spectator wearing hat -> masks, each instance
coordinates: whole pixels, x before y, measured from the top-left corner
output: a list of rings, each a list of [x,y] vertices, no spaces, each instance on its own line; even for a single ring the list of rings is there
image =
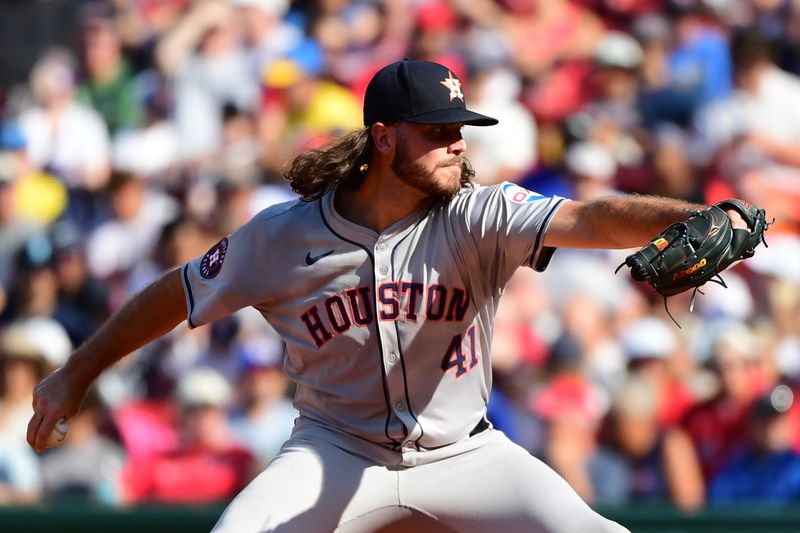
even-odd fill
[[[569,337],[564,337],[553,347],[556,358],[549,361],[553,374],[542,387],[531,394],[529,408],[545,425],[545,436],[543,450],[544,460],[560,474],[585,501],[594,501],[594,492],[588,466],[597,445],[596,432],[609,404],[599,388],[583,375],[581,369],[585,355],[579,342]]]
[[[263,162],[268,171],[279,175],[286,159],[304,147],[319,146],[338,135],[351,131],[361,126],[361,107],[355,95],[350,89],[331,80],[318,77],[321,65],[307,57],[290,57],[276,61],[262,73],[263,91],[262,104],[258,120]]]
[[[2,354],[3,372],[1,409],[5,428],[22,438],[27,430],[27,424],[24,419],[30,416],[31,410],[30,401],[35,384],[51,371],[64,363],[72,347],[64,330],[58,323],[48,318],[36,317],[18,319],[5,326],[0,337],[0,354]]]
[[[265,334],[253,334],[239,342],[236,351],[240,366],[240,371],[237,381],[237,408],[232,416],[231,425],[235,438],[253,454],[259,463],[259,468],[265,467],[278,452],[291,433],[297,413],[287,395],[288,389],[288,382],[283,372],[283,346],[279,339]]]
[[[593,56],[600,93],[598,98],[587,106],[587,111],[594,119],[602,124],[609,123],[619,130],[629,133],[641,125],[637,104],[639,84],[638,75],[643,59],[643,50],[637,40],[627,33],[620,31],[609,31],[598,42]]]
[[[581,139],[601,146],[608,150],[616,165],[615,173],[620,183],[630,190],[644,190],[647,186],[641,183],[645,156],[644,147],[647,138],[642,118],[640,95],[640,69],[643,58],[642,46],[630,35],[621,31],[613,31],[605,34],[598,42],[593,55],[594,67],[591,77],[591,84],[598,94],[577,113],[568,119],[569,128]]]
[[[709,503],[714,504],[734,504],[751,503],[788,504],[800,501],[800,454],[792,448],[792,440],[799,430],[796,419],[788,414],[795,400],[795,393],[788,385],[780,384],[757,398],[747,418],[747,428],[751,438],[747,445],[737,451],[723,467],[709,487]]]
[[[617,163],[609,149],[604,145],[593,142],[579,142],[574,144],[567,150],[564,160],[565,169],[572,181],[575,199],[586,201],[618,193],[614,188],[614,181],[617,171]]]
[[[660,428],[668,428],[679,422],[694,403],[694,397],[688,388],[682,384],[675,370],[681,365],[680,359],[685,357],[680,340],[675,334],[673,326],[658,318],[647,316],[631,323],[621,332],[621,341],[623,349],[627,356],[627,366],[629,374],[642,377],[651,387],[656,398],[656,418]]]
[[[461,75],[466,73],[465,57],[459,37],[459,21],[458,16],[453,7],[446,0],[428,0],[416,6],[413,33],[411,43],[413,57],[421,58],[447,65],[454,69],[461,79],[466,79]]]
[[[177,424],[181,441],[176,448],[134,460],[125,465],[122,475],[123,499],[132,503],[153,502],[180,504],[204,504],[224,502],[230,499],[252,479],[254,472],[253,456],[247,450],[233,443],[229,428],[228,410],[233,399],[232,388],[222,375],[210,368],[196,368],[183,375],[177,383],[175,395],[182,413]]]
[[[40,231],[36,224],[21,214],[18,200],[19,180],[27,171],[29,165],[25,150],[25,139],[19,127],[14,122],[0,122],[0,295],[4,295],[9,286],[10,279],[13,271],[13,259],[25,242]],[[0,296],[0,313],[5,305],[5,297]]]
[[[107,286],[89,275],[84,238],[76,224],[67,218],[51,226],[49,233],[53,247],[54,259],[54,270],[58,286],[58,300],[54,318],[64,326],[74,346],[78,346],[87,340],[109,313],[109,296]]]
[[[62,328],[56,322],[43,318],[30,318],[16,321],[8,325],[0,335],[0,504],[30,503],[40,498],[42,481],[38,462],[36,457],[25,444],[27,425],[26,420],[32,414],[31,399],[35,384],[55,368],[63,364],[71,348],[68,338]]]

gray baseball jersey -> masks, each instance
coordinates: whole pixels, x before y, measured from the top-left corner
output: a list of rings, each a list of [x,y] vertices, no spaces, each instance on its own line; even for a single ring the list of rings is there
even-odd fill
[[[491,384],[489,355],[495,311],[504,286],[519,265],[544,269],[552,249],[543,248],[543,236],[554,213],[566,199],[555,197],[544,197],[510,183],[467,189],[450,201],[419,209],[379,234],[345,220],[333,209],[333,192],[311,202],[297,200],[266,209],[182,270],[191,327],[207,323],[249,305],[257,308],[287,343],[286,374],[297,383],[295,406],[303,416],[343,432],[402,452],[420,449],[432,449],[461,440],[484,418]]]

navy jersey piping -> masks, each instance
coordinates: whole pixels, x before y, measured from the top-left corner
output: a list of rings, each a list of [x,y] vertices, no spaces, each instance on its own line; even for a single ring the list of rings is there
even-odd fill
[[[187,319],[188,326],[193,329],[197,326],[192,321],[192,316],[195,304],[192,289],[188,277],[188,268],[189,264],[188,263],[183,266],[182,273],[184,280],[184,284],[186,288],[189,300],[189,311]]]
[[[420,436],[416,439],[415,444],[419,447],[419,442],[424,435],[424,429],[414,412],[411,403],[408,388],[407,376],[404,359],[404,354],[402,346],[399,328],[398,321],[394,321],[397,338],[398,350],[400,358],[406,403],[410,414],[420,428]],[[392,278],[397,279],[395,267],[395,253],[400,244],[413,233],[425,217],[422,217],[409,232],[396,243],[392,249],[391,256]]]
[[[532,268],[534,268],[534,260],[538,251],[545,228],[547,227],[551,218],[557,209],[557,208],[566,200],[562,198],[552,207],[545,217],[540,227],[535,241],[534,248],[531,254],[529,265]]]
[[[398,446],[401,443],[389,435],[389,426],[392,412],[391,405],[386,378],[386,370],[383,358],[383,348],[377,323],[377,308],[375,318],[376,337],[379,348],[379,356],[382,370],[381,375],[385,402],[387,410],[385,425],[385,434],[387,438]],[[328,222],[324,214],[322,207],[322,201],[318,200],[320,215],[323,222],[329,231],[335,236],[343,241],[354,245],[364,250],[367,254],[372,264],[373,276],[373,281],[372,286],[373,290],[373,294],[377,294],[377,286],[374,271],[375,262],[372,252],[365,246],[357,242],[347,239],[335,231]],[[400,421],[403,427],[404,434],[408,434],[408,430],[401,420]]]

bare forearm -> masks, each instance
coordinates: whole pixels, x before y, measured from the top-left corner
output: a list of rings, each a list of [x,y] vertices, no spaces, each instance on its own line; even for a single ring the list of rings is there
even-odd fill
[[[108,320],[89,340],[71,355],[65,365],[44,378],[35,388],[33,394],[33,405],[34,413],[28,425],[27,440],[32,447],[40,453],[45,449],[48,437],[61,416],[69,420],[77,412],[92,381],[104,370],[126,355],[170,330],[186,317],[186,308],[180,276],[180,270],[173,270],[163,276],[134,297]]]
[[[688,218],[688,211],[704,209],[705,206],[663,197],[631,195],[605,197],[585,202],[568,202],[558,211],[551,224],[545,237],[545,245],[557,247],[600,248],[625,248],[641,246],[668,225]]]
[[[93,380],[104,370],[112,365],[126,355],[170,331],[186,317],[186,307],[180,277],[180,269],[169,272],[135,296],[101,326],[89,340],[71,355],[65,366],[67,370],[77,373],[87,384]]]

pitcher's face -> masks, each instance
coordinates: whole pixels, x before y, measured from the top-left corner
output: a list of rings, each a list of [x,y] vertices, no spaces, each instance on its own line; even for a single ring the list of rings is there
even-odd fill
[[[394,173],[407,184],[427,195],[444,199],[449,199],[456,195],[462,187],[462,173],[466,164],[463,154],[467,146],[461,135],[462,124],[427,125],[404,122],[397,125],[397,144],[391,167]]]

